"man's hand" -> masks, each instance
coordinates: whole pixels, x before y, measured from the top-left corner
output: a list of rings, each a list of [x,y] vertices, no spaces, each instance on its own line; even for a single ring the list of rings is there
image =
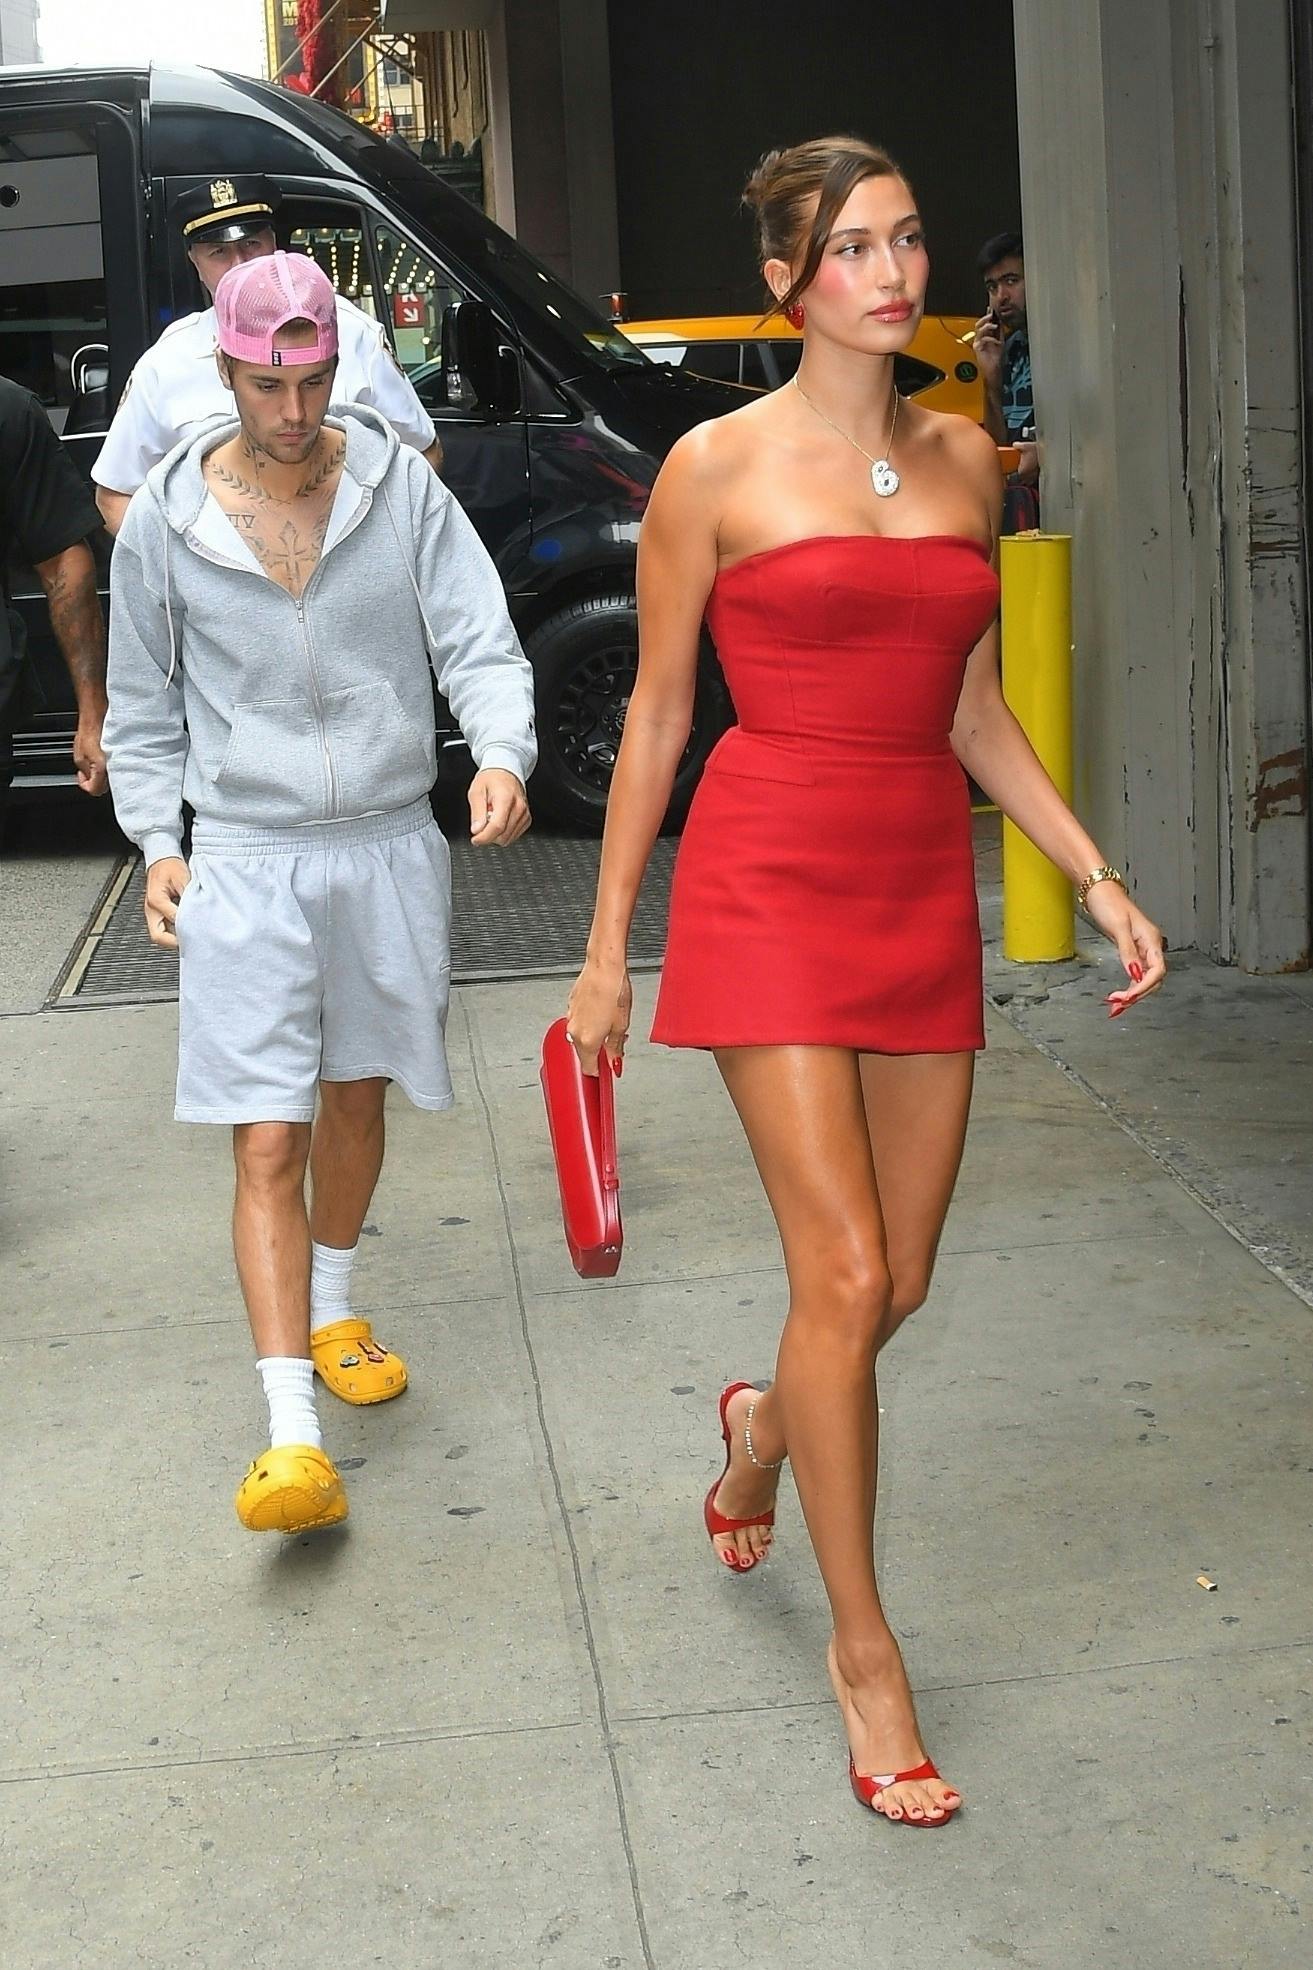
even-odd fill
[[[468,791],[471,816],[471,838],[476,845],[508,845],[520,837],[531,826],[531,817],[524,786],[514,774],[505,769],[488,769],[477,773]]]
[[[992,312],[988,312],[976,322],[972,346],[986,388],[992,392],[997,391],[1001,380],[1004,341],[1002,329]]]
[[[80,713],[73,744],[73,756],[80,788],[91,796],[103,796],[108,788],[107,764],[102,742],[102,733],[105,710],[103,705],[94,711],[86,710]]]
[[[151,941],[162,947],[177,950],[178,944],[175,927],[178,904],[184,891],[191,879],[187,863],[180,858],[161,858],[150,865],[147,872],[144,912]]]
[[[1018,444],[1019,460],[1016,477],[1020,484],[1030,486],[1037,485],[1040,475],[1039,452],[1037,442],[1025,441]]]

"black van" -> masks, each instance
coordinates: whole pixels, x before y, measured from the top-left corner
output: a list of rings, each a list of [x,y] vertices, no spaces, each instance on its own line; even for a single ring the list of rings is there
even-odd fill
[[[536,808],[581,825],[599,827],[637,660],[634,566],[638,527],[660,459],[683,431],[744,401],[744,392],[653,364],[589,305],[402,147],[382,141],[335,110],[261,82],[205,70],[0,70],[0,372],[35,392],[83,470],[89,471],[135,359],[169,322],[206,302],[167,213],[177,193],[202,180],[252,170],[266,173],[281,187],[280,244],[314,254],[339,290],[379,318],[438,428],[446,454],[444,474],[494,556],[537,679],[541,758],[533,789]],[[19,741],[15,791],[71,785],[72,696],[31,571],[15,573],[14,595],[27,620],[43,708]],[[730,710],[709,646],[672,811],[682,810]]]

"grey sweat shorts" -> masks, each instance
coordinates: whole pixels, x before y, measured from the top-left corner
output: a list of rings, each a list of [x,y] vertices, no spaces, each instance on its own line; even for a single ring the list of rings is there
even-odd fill
[[[175,1117],[183,1122],[312,1121],[319,1080],[394,1079],[417,1107],[441,1111],[454,1103],[444,1039],[449,996],[451,883],[449,849],[425,799],[396,812],[307,828],[252,831],[197,821],[188,883],[176,918],[180,957],[179,1056]]]

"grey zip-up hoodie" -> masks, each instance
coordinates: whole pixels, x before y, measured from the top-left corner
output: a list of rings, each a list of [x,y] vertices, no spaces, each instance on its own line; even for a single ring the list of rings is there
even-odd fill
[[[251,828],[294,826],[401,808],[426,794],[437,772],[429,661],[479,768],[506,768],[526,782],[536,760],[532,682],[494,565],[460,506],[425,461],[367,406],[336,408],[329,422],[346,432],[345,470],[360,488],[357,504],[310,577],[299,600],[246,560],[234,533],[232,556],[197,533],[207,496],[201,460],[239,427],[215,424],[161,460],[132,500],[112,556],[106,752],[117,819],[149,862],[180,854],[184,798],[203,819]]]

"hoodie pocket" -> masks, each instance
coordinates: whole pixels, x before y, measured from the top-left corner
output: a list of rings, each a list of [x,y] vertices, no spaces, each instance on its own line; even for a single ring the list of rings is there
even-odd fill
[[[213,784],[239,807],[244,821],[253,824],[303,820],[306,808],[317,814],[325,810],[326,780],[323,749],[311,712],[302,699],[260,701],[236,705],[229,743]]]
[[[436,775],[436,744],[432,726],[423,732],[406,712],[390,682],[381,681],[328,692],[324,699],[325,722],[337,785],[339,811],[350,814],[418,799],[430,788]]]

